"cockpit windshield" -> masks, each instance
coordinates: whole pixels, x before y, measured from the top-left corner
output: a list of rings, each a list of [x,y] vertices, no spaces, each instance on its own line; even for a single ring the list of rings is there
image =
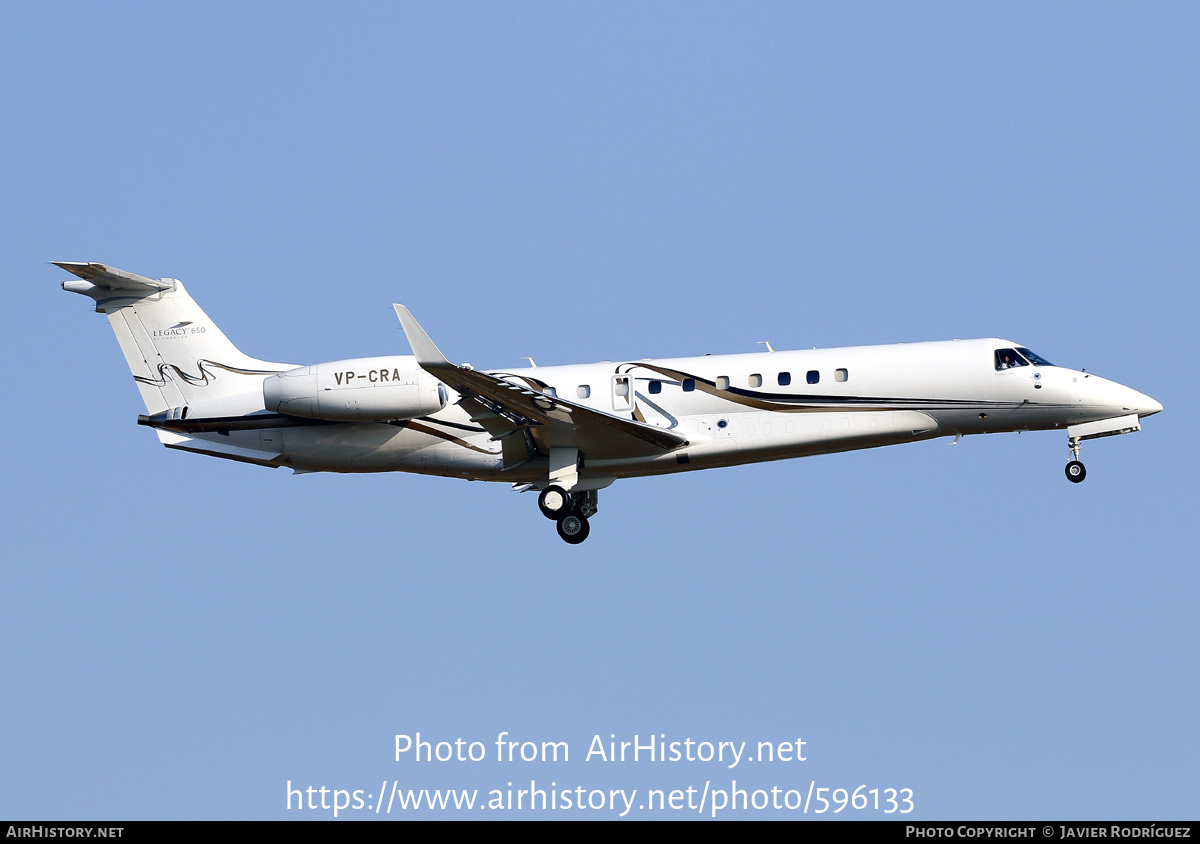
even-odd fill
[[[1030,365],[1015,349],[1000,349],[995,351],[995,367],[998,371]]]
[[[1018,347],[1017,351],[1036,366],[1053,366],[1052,363],[1033,352],[1027,348],[1022,347]]]
[[[1024,347],[1019,347],[1015,349],[999,349],[995,351],[995,368],[999,371],[1030,365],[1031,362],[1034,366],[1054,366],[1050,362]]]

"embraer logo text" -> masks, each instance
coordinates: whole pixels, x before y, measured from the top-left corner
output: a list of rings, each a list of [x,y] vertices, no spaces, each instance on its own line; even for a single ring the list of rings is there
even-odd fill
[[[335,373],[335,380],[338,385],[351,383],[355,379],[366,379],[373,383],[383,383],[398,382],[402,380],[398,369],[389,370],[385,369],[377,369],[361,375],[351,371]]]

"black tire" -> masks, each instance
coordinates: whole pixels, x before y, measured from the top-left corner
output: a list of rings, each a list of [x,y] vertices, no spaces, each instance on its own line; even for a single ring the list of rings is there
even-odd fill
[[[569,513],[557,522],[557,530],[560,537],[569,544],[580,544],[587,538],[590,532],[590,526],[587,518],[573,513]]]
[[[1065,473],[1068,480],[1074,483],[1080,483],[1086,478],[1086,470],[1083,464],[1075,460],[1068,462],[1065,468]]]
[[[550,520],[558,520],[571,510],[571,499],[567,492],[557,485],[550,485],[539,494],[538,505],[543,515]]]

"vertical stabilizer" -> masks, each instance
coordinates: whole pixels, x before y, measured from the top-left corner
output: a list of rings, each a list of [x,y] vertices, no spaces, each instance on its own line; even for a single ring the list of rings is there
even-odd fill
[[[239,351],[188,294],[180,281],[173,279],[151,279],[93,263],[54,262],[81,280],[64,282],[63,289],[95,299],[97,312],[106,313],[150,416],[192,408],[191,416],[237,415],[262,409],[262,378],[294,366],[256,360]]]

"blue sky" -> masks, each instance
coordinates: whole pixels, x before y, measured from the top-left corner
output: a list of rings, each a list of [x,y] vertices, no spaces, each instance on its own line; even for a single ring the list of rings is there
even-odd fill
[[[1,246],[9,299],[1,534],[6,538],[0,606],[0,816],[54,819],[326,817],[286,809],[286,783],[375,792],[386,779],[413,788],[507,789],[506,783],[670,791],[737,780],[741,788],[912,788],[917,819],[1194,817],[1198,691],[1194,420],[1200,13],[1183,4],[280,4],[25,3],[0,11]],[[497,486],[411,476],[296,475],[168,451],[134,421],[142,407],[109,328],[84,299],[63,294],[52,260],[99,261],[147,276],[176,276],[247,354],[299,364],[408,351],[389,304],[407,303],[449,357],[487,367],[751,351],[765,338],[781,349],[998,335],[1149,393],[1167,407],[1138,434],[1084,444],[1087,483],[1067,484],[1062,434],[997,435],[616,484],[605,492],[587,544],[566,547],[528,497]],[[803,764],[584,762],[593,735],[806,743]],[[568,741],[572,760],[557,764],[393,762],[394,734],[440,739]]]

